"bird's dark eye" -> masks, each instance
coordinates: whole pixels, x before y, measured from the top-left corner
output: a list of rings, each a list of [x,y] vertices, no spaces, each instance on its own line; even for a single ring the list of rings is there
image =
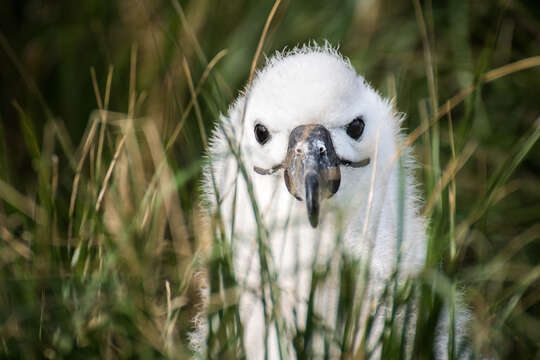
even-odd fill
[[[255,126],[254,131],[257,142],[263,145],[270,139],[270,134],[268,130],[264,125],[258,124],[256,125]]]
[[[346,132],[349,136],[355,140],[358,140],[362,134],[364,130],[365,125],[363,120],[362,117],[356,117],[352,122],[348,124],[346,128]]]

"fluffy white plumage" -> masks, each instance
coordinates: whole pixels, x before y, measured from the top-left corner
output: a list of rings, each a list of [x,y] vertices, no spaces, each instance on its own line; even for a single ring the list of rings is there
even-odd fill
[[[332,259],[335,254],[344,252],[363,261],[370,261],[369,298],[376,299],[395,268],[397,253],[401,252],[400,278],[405,278],[418,272],[423,267],[426,250],[425,221],[418,213],[419,197],[411,170],[412,158],[407,149],[403,154],[404,178],[403,236],[400,249],[397,242],[399,225],[399,156],[401,115],[394,112],[391,102],[384,99],[357,74],[349,62],[330,46],[305,46],[273,56],[262,70],[257,73],[252,83],[230,108],[228,117],[222,117],[211,141],[211,164],[206,170],[205,188],[207,199],[214,209],[217,205],[212,174],[218,191],[221,213],[228,235],[234,222],[234,267],[238,282],[243,286],[240,302],[240,314],[244,329],[244,341],[248,359],[264,359],[265,335],[267,330],[269,359],[280,358],[274,328],[265,328],[261,291],[260,267],[256,237],[257,227],[245,179],[238,170],[238,162],[231,152],[230,143],[238,147],[266,229],[270,230],[267,240],[272,261],[270,265],[277,276],[277,283],[280,289],[280,311],[292,340],[294,329],[305,327],[313,264],[336,263]],[[339,164],[340,179],[338,189],[333,196],[320,196],[320,220],[315,228],[310,225],[305,202],[291,196],[284,179],[292,130],[313,124],[322,125],[329,133]],[[329,280],[317,294],[315,311],[321,315],[331,329],[335,321],[335,311],[338,292],[335,282]],[[361,135],[357,140],[347,134],[347,126],[358,117],[366,124]],[[269,131],[269,139],[261,146],[253,130],[258,123]],[[369,159],[368,166],[351,167],[347,164]],[[284,345],[290,356],[295,357],[292,341]],[[277,170],[271,174],[260,174],[255,168]],[[343,234],[343,243],[336,242],[338,234]],[[444,355],[444,344],[440,344],[439,355]],[[300,184],[301,191],[308,186]]]

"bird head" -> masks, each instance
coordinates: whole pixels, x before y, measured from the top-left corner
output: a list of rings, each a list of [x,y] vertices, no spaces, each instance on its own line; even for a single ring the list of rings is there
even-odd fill
[[[399,125],[390,103],[379,96],[353,68],[350,63],[330,47],[310,47],[299,48],[284,54],[280,53],[269,59],[265,67],[259,71],[241,99],[235,104],[234,109],[242,136],[241,149],[246,159],[246,167],[253,177],[253,182],[270,177],[277,177],[293,198],[304,203],[310,225],[314,228],[318,226],[322,206],[328,201],[345,205],[356,199],[365,199],[370,189],[371,170],[376,162],[388,163],[390,156],[394,151]]]

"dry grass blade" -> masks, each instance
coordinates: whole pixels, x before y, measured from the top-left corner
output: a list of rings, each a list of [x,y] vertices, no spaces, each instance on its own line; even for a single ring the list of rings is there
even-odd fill
[[[136,99],[136,90],[135,92],[136,84],[137,54],[137,45],[135,44],[131,47],[130,66],[129,96],[128,111],[128,126],[133,126],[132,121],[133,121]],[[96,211],[99,211],[111,176],[122,150],[128,136],[128,132],[125,132],[120,141],[116,149],[115,153],[106,173],[102,186],[97,199],[95,207]]]
[[[189,89],[193,102],[198,123],[203,144],[204,150],[207,151],[208,149],[208,141],[206,131],[204,125],[200,108],[197,99],[197,95],[193,83],[191,74],[187,60],[183,57],[183,65],[187,80]]]
[[[58,166],[59,160],[57,155],[53,155],[51,160],[52,164],[52,168],[51,189],[51,199],[53,203],[56,198],[58,186]]]
[[[261,34],[257,48],[254,57],[252,61],[249,75],[247,83],[248,90],[253,79],[260,55],[261,54],[265,39],[270,27],[270,25],[281,2],[281,0],[276,0],[266,20],[265,25]],[[249,90],[245,99],[241,117],[242,127],[241,132],[243,132],[243,126],[248,102]]]
[[[465,164],[470,158],[478,146],[478,144],[474,142],[469,142],[465,147],[463,151],[458,158],[452,159],[448,165],[442,176],[437,183],[434,189],[423,210],[422,214],[428,218],[431,216],[434,206],[441,195],[442,192],[450,182],[454,179],[456,175],[459,171]]]
[[[377,172],[377,159],[379,148],[379,131],[378,128],[376,134],[374,151],[373,156],[373,166],[371,176],[370,186],[370,190],[368,196],[368,200],[366,205],[365,218],[364,218],[361,241],[368,241],[367,236],[370,212],[372,207],[373,193],[374,195],[375,180]]]
[[[540,66],[540,56],[534,56],[517,61],[503,66],[492,70],[486,73],[483,77],[483,82],[490,82],[513,73],[535,67]]]
[[[471,86],[461,91],[446,102],[445,105],[441,106],[428,124],[424,124],[415,129],[406,139],[404,143],[404,149],[410,146],[437,121],[443,116],[447,114],[463,101],[469,95],[473,92],[477,85],[471,85]],[[487,83],[508,75],[524,70],[540,66],[540,55],[517,61],[492,70],[484,74],[481,78],[481,83]]]
[[[147,121],[144,126],[144,133],[148,142],[151,155],[156,169],[160,167],[161,171],[161,175],[158,180],[159,182],[159,189],[163,202],[168,223],[173,239],[174,245],[178,255],[188,258],[192,256],[192,252],[187,231],[185,227],[185,222],[183,213],[177,196],[175,191],[175,183],[173,174],[166,161],[165,155],[163,151],[158,132],[154,123]]]
[[[536,56],[517,61],[500,67],[489,71],[481,77],[481,83],[488,83],[508,75],[524,70],[540,66],[540,56]],[[440,108],[439,109],[436,116],[433,121],[436,121],[446,114],[458,105],[469,95],[473,92],[477,85],[472,85],[465,89],[464,89],[447,101],[448,104]]]
[[[196,35],[192,29],[188,24],[187,19],[181,5],[178,0],[171,0],[172,3],[176,11],[180,18],[185,31],[186,31],[191,39],[191,41],[200,60],[205,64],[207,63],[206,57],[197,39]]]
[[[8,230],[5,226],[0,226],[0,238],[4,241],[17,253],[23,257],[27,260],[31,260],[34,254],[30,248],[25,244],[17,240],[14,235],[10,232]]]
[[[97,211],[99,211],[110,179],[115,166],[117,162],[122,150],[128,134],[124,134],[119,143],[116,149],[115,153],[106,173],[103,183],[96,202],[95,209]]]
[[[197,98],[202,88],[205,83],[211,72],[219,61],[227,54],[227,50],[225,49],[217,53],[215,57],[209,62],[204,71],[199,81],[196,90],[195,88],[194,96],[192,95],[188,104],[185,110],[182,114],[181,120],[179,121],[167,143],[165,150],[168,151],[174,143],[179,134],[183,127],[188,116],[193,108],[195,99]]]
[[[431,103],[431,109],[437,109],[437,94],[436,89],[435,76],[433,66],[431,47],[429,40],[427,29],[424,19],[421,6],[419,0],[414,0],[413,2],[415,9],[417,20],[420,26],[420,30],[422,38],[424,52],[424,56],[426,60],[426,72],[427,74],[429,91]]]
[[[455,228],[456,200],[456,188],[455,175],[450,181],[449,191],[448,191],[450,227],[449,225],[450,258],[452,262],[455,258],[456,253],[455,234],[454,232]],[[448,111],[448,118],[449,140],[451,148],[451,155],[452,153],[451,161],[455,161],[456,157],[455,148],[455,142],[453,129],[452,122],[451,113],[452,112]]]
[[[36,222],[40,224],[43,218],[44,210],[31,199],[21,194],[13,187],[7,183],[0,179],[0,197],[24,214]]]
[[[276,0],[267,18],[261,35],[259,41],[256,52],[251,65],[248,81],[247,83],[248,85],[252,82],[258,62],[266,36],[269,30],[270,25],[274,17],[281,2],[281,0]]]
[[[137,58],[137,45],[135,44],[131,48],[130,67],[129,93],[128,116],[129,119],[133,119],[134,115],[136,100],[136,80]]]
[[[103,105],[101,95],[99,89],[99,85],[98,87],[96,75],[94,67],[92,67],[91,66],[90,71],[92,82],[93,87],[97,103],[100,110],[103,110]]]
[[[107,79],[105,96],[103,108],[100,108],[102,117],[101,118],[101,123],[100,134],[98,139],[97,158],[96,170],[97,172],[97,177],[99,180],[99,173],[101,170],[101,166],[103,146],[105,134],[105,130],[107,125],[108,106],[110,98],[110,92],[112,80],[113,71],[113,67],[110,65]],[[97,82],[95,82],[96,95],[99,96],[99,90],[97,87]],[[93,77],[95,78],[95,74]]]
[[[91,119],[91,127],[85,140],[81,152],[81,156],[77,165],[76,172],[73,183],[71,196],[70,201],[69,212],[71,218],[73,215],[75,204],[81,173],[82,168],[85,160],[87,156],[97,128],[98,120],[96,119]]]

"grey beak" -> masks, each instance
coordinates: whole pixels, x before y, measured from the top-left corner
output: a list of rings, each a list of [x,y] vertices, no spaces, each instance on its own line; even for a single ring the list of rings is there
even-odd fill
[[[301,201],[305,200],[309,222],[314,229],[319,223],[320,203],[324,198],[329,198],[337,192],[340,184],[341,176],[339,167],[340,161],[335,151],[329,131],[321,125],[303,125],[295,128],[290,134],[286,161],[284,165],[285,170],[284,177],[288,191],[296,198]]]

